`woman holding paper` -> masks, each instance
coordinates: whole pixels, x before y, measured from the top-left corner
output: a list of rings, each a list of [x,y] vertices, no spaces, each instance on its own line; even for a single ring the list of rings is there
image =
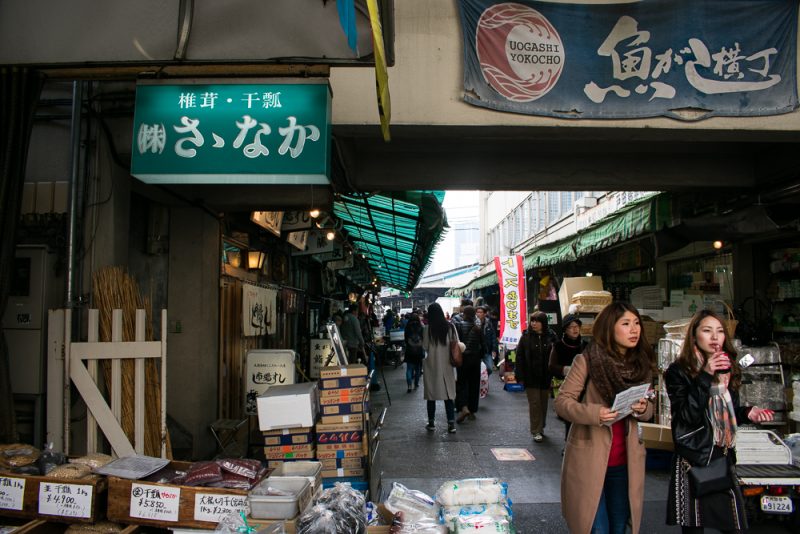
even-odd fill
[[[671,423],[675,447],[668,498],[667,524],[680,525],[685,534],[700,534],[706,526],[726,532],[737,532],[748,529],[742,496],[730,470],[735,463],[735,443],[737,422],[749,421],[754,423],[773,420],[774,411],[755,407],[740,407],[738,390],[741,384],[741,370],[736,359],[736,353],[722,320],[716,313],[702,309],[691,319],[679,358],[667,369],[664,379],[670,400],[672,419]],[[727,487],[703,494],[705,488],[698,489],[692,484],[690,472],[693,466],[710,466],[713,460],[728,468],[722,471],[729,476]]]
[[[640,398],[627,407],[615,412],[611,410],[618,395],[634,387],[650,384],[653,378],[654,354],[642,331],[639,312],[628,303],[616,302],[602,309],[593,326],[593,343],[581,354],[576,357],[555,401],[556,412],[562,418],[572,423],[566,443],[561,480],[562,511],[571,533],[625,533],[630,518],[633,534],[638,534],[642,516],[645,468],[645,448],[638,436],[638,420],[647,420],[652,416],[653,406],[646,398]]]

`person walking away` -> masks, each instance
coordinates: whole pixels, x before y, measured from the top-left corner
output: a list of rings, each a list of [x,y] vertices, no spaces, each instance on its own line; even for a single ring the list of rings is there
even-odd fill
[[[624,417],[610,409],[617,394],[632,387],[652,383],[655,355],[642,330],[639,312],[628,303],[616,302],[605,307],[598,315],[593,326],[593,340],[584,353],[576,356],[555,402],[556,413],[572,424],[566,443],[561,478],[562,513],[571,533],[625,533],[630,522],[632,534],[639,533],[643,507],[646,451],[639,437],[638,421],[651,419],[654,406],[645,397],[632,403],[630,415]]]
[[[675,445],[668,496],[667,525],[681,525],[683,534],[701,534],[707,526],[725,533],[742,532],[748,528],[743,498],[735,476],[731,476],[729,488],[699,496],[690,482],[689,471],[694,466],[706,466],[718,458],[724,458],[730,476],[736,462],[735,447],[737,424],[744,422],[757,423],[774,420],[774,411],[757,407],[741,407],[739,403],[739,389],[741,385],[741,370],[737,361],[737,354],[723,322],[717,314],[709,310],[701,310],[695,314],[690,322],[680,355],[668,368],[664,377],[671,408],[673,437]]]
[[[423,382],[423,395],[426,401],[428,421],[426,428],[431,431],[435,429],[435,421],[436,401],[443,400],[444,404],[449,433],[456,433],[454,400],[456,396],[456,388],[455,369],[450,363],[450,341],[457,339],[457,335],[449,322],[445,320],[444,314],[439,304],[434,303],[428,306],[428,325],[423,328],[423,349],[427,355],[423,362],[424,375]]]
[[[549,368],[552,378],[552,383],[554,391],[554,395],[557,396],[559,389],[571,367],[575,356],[583,352],[587,344],[581,337],[581,331],[582,322],[576,315],[566,315],[562,321],[562,336],[560,340],[554,344],[551,350],[549,360]],[[565,425],[565,430],[564,439],[566,440],[571,424],[570,422],[562,419]]]
[[[417,314],[411,314],[409,321],[404,331],[407,391],[408,393],[412,392],[412,384],[414,389],[418,389],[421,372],[422,361],[424,357],[423,340],[423,328],[421,323]]]
[[[361,324],[357,315],[358,311],[358,305],[353,302],[348,308],[344,315],[340,333],[342,338],[343,343],[348,353],[348,363],[354,363],[358,362],[364,352],[364,340],[361,329]]]
[[[461,423],[467,418],[474,420],[479,407],[480,389],[480,377],[481,363],[485,350],[483,334],[477,320],[475,308],[471,304],[463,307],[460,315],[453,322],[455,329],[460,341],[464,343],[466,347],[463,353],[463,363],[457,370],[457,385],[456,408],[459,412],[456,422]]]
[[[486,366],[488,375],[492,374],[494,366],[494,358],[496,357],[498,348],[498,339],[496,335],[495,330],[488,315],[488,308],[484,306],[476,308],[476,315],[477,319],[480,324],[484,339],[485,349],[483,360]]]
[[[391,309],[387,309],[383,318],[383,324],[385,332],[384,331],[385,336],[389,337],[389,332],[393,329],[394,325],[394,315]]]
[[[522,335],[516,349],[516,366],[515,373],[517,381],[524,384],[529,406],[530,431],[534,441],[538,443],[543,441],[550,387],[549,359],[553,342],[547,326],[548,319],[545,313],[538,311],[530,315],[528,328]]]

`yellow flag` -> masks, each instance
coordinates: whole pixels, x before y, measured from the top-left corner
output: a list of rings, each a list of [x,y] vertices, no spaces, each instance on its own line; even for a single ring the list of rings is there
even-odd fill
[[[376,84],[378,107],[382,134],[385,141],[390,141],[390,135],[389,126],[391,118],[391,103],[388,82],[388,75],[382,29],[380,21],[377,0],[368,0],[367,3],[373,36],[373,46],[375,61]]]

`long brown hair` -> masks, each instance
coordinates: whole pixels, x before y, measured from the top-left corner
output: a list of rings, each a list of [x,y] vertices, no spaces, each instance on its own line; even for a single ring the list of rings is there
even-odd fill
[[[592,328],[593,342],[611,356],[615,356],[634,366],[637,372],[642,372],[646,369],[655,370],[655,353],[646,338],[640,315],[637,309],[627,302],[615,302],[605,307],[597,316]],[[615,326],[617,322],[626,312],[631,312],[640,322],[640,335],[636,346],[621,353],[614,338]]]
[[[721,349],[728,354],[731,362],[731,378],[728,386],[733,390],[738,390],[741,385],[741,369],[738,363],[737,352],[734,346],[725,321],[715,312],[706,308],[697,312],[690,321],[685,339],[679,356],[676,360],[692,379],[700,373],[707,362],[707,357],[697,346],[697,330],[704,319],[711,317],[719,321],[725,331],[725,338]],[[699,361],[695,353],[695,348],[701,355],[702,361]],[[714,382],[719,381],[716,376]]]

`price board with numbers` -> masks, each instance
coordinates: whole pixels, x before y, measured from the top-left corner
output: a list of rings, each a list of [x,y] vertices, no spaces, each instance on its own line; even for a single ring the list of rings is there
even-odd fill
[[[18,475],[1,475],[0,480],[0,517],[45,518],[49,521],[65,523],[91,523],[102,517],[105,512],[107,493],[107,478],[94,475],[80,480],[66,480],[62,478]]]

